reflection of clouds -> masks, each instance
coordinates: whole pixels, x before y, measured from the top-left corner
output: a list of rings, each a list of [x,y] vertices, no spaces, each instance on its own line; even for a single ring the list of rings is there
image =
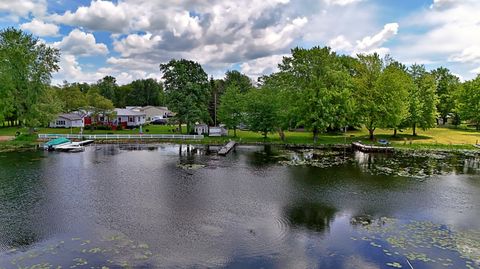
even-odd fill
[[[364,260],[364,258],[360,256],[351,256],[346,259],[344,264],[343,267],[345,269],[359,269],[357,268],[366,269],[378,269],[381,267],[375,264]]]

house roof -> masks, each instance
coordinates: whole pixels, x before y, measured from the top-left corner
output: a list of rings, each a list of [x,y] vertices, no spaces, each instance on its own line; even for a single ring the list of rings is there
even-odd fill
[[[132,110],[129,109],[115,108],[115,113],[116,111],[117,116],[146,116],[146,114],[145,113]]]
[[[140,111],[144,111],[148,109],[152,109],[153,107],[153,109],[164,110],[169,111],[167,107],[163,107],[151,106],[147,106],[139,108]]]
[[[80,120],[82,120],[82,116],[81,118],[78,114],[73,113],[70,113],[66,114],[61,114],[60,113],[59,118],[63,118],[71,121]]]

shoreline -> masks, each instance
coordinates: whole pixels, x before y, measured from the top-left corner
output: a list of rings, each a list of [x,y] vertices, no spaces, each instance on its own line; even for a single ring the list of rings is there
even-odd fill
[[[472,145],[425,144],[405,145],[395,145],[394,143],[391,153],[400,152],[437,152],[460,153],[480,153],[480,149],[476,148]],[[248,142],[236,141],[239,146],[264,146],[266,145],[282,147],[292,150],[334,150],[332,151],[341,150],[355,151],[351,143],[323,144],[301,144],[289,143],[267,142],[255,141],[257,142]],[[220,143],[217,141],[193,140],[172,140],[168,139],[154,140],[96,140],[93,144],[135,144],[139,145],[143,144],[147,145],[152,144],[187,144],[196,145],[219,146],[224,146],[228,141]],[[0,153],[13,152],[22,152],[39,150],[42,140],[28,141],[18,141],[14,140],[12,141],[0,142]]]

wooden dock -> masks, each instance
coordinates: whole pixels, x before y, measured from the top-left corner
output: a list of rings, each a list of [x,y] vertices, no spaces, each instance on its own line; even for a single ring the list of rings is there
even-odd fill
[[[237,143],[235,141],[231,141],[224,146],[218,151],[218,155],[225,156],[235,147]]]
[[[394,148],[389,146],[382,146],[366,145],[359,142],[353,142],[352,144],[352,148],[355,150],[357,150],[368,153],[383,152],[393,152],[394,150]]]

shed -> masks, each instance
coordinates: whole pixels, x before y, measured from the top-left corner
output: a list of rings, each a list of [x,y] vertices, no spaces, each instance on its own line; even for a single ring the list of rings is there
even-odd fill
[[[199,135],[208,134],[208,125],[204,124],[196,124],[194,128],[194,132]]]

